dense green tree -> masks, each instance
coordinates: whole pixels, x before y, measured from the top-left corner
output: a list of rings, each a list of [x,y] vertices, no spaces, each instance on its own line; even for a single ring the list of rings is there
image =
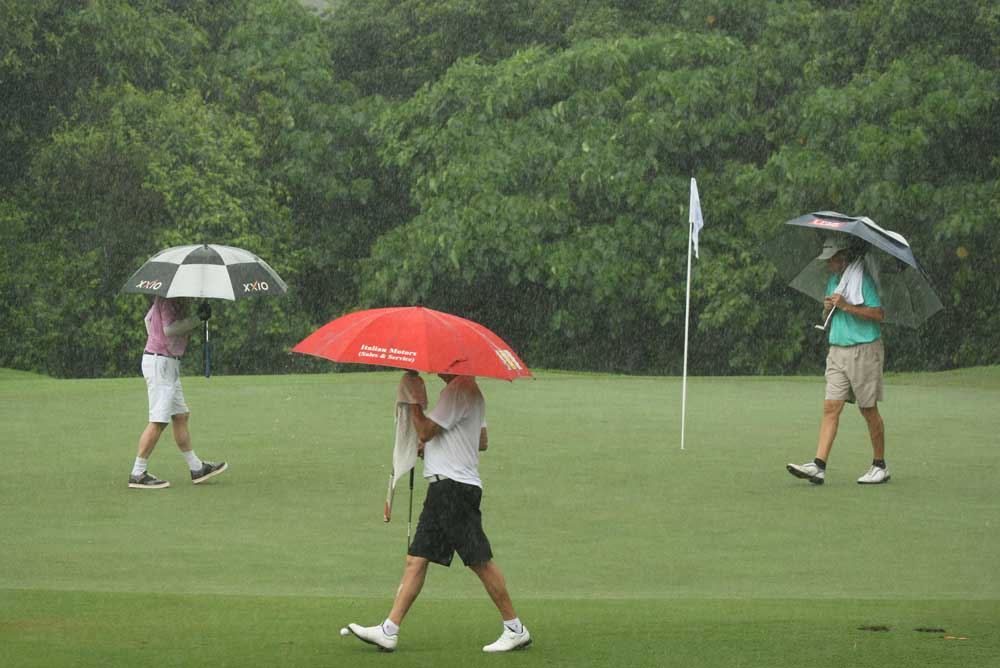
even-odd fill
[[[62,102],[73,95],[61,85],[61,61],[59,57],[68,30],[67,16],[62,9],[63,4],[55,0],[0,0],[0,71],[0,145],[3,151],[0,161],[0,196],[9,195],[12,186],[21,178],[35,142],[49,132],[60,120],[58,110]]]
[[[226,371],[276,371],[310,366],[285,351],[311,328],[357,306],[421,303],[462,313],[495,327],[534,365],[653,373],[679,371],[683,332],[688,179],[698,177],[707,222],[692,284],[692,370],[697,373],[772,373],[818,369],[824,342],[810,329],[816,305],[778,283],[759,249],[792,216],[822,208],[867,215],[909,237],[949,309],[918,331],[889,329],[891,368],[935,368],[996,362],[1000,187],[999,80],[1000,8],[987,0],[926,3],[868,0],[547,0],[498,3],[485,0],[333,0],[326,14],[312,13],[295,0],[0,0],[0,364],[71,376],[133,373],[145,299],[114,296],[127,274],[163,246],[204,241],[241,245],[262,254],[292,285],[288,298],[217,306],[217,356]]]
[[[553,55],[536,48],[492,67],[467,59],[382,121],[384,156],[413,177],[418,216],[379,240],[362,287],[367,302],[417,301],[491,318],[533,357],[547,364],[609,369],[673,369],[672,350],[685,308],[674,286],[684,286],[688,178],[696,173],[710,189],[732,175],[754,151],[761,130],[747,114],[754,90],[745,52],[733,39],[679,32],[670,36],[582,42]],[[735,220],[716,236],[721,247],[742,244]],[[731,204],[715,208],[719,222],[737,207]]]
[[[289,207],[293,224],[289,246],[294,258],[295,300],[313,322],[322,323],[356,302],[356,262],[367,256],[371,243],[408,211],[405,189],[400,195],[396,177],[380,165],[367,132],[384,103],[377,98],[362,98],[354,85],[338,77],[320,21],[301,8],[289,8],[287,2],[262,2],[247,8],[242,21],[223,38],[216,60],[219,98],[225,97],[226,106],[251,112],[257,122],[262,174],[280,190]]]

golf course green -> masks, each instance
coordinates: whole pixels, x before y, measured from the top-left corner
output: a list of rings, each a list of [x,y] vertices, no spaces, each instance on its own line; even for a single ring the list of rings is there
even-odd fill
[[[173,483],[168,490],[132,490],[125,487],[139,435],[147,421],[143,378],[60,380],[0,369],[0,612],[0,664],[3,668],[82,666],[498,666],[871,667],[1000,665],[999,495],[1000,367],[887,376],[883,413],[892,482],[874,487],[855,484],[872,460],[866,427],[854,407],[845,409],[823,487],[791,477],[784,464],[809,461],[814,453],[825,385],[820,377],[691,378],[688,382],[685,451],[680,449],[681,379],[538,372],[534,381],[479,381],[487,402],[490,447],[481,460],[484,523],[519,614],[536,641],[528,651],[505,657],[480,652],[501,631],[500,619],[475,576],[457,562],[449,569],[431,566],[423,593],[402,626],[398,651],[387,656],[337,631],[349,622],[376,624],[385,618],[401,576],[406,545],[407,489],[398,489],[392,523],[382,523],[382,507],[390,469],[397,371],[310,375],[197,377],[190,362],[184,382],[194,448],[203,459],[230,462],[228,472],[196,487],[167,430],[150,461],[150,472]],[[414,523],[427,487],[417,476]],[[443,383],[426,377],[432,406]]]

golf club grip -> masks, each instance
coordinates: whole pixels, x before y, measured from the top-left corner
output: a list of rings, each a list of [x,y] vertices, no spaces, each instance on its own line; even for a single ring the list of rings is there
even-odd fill
[[[834,313],[837,310],[834,306],[830,311],[822,325],[814,325],[814,328],[822,331],[826,330]]]

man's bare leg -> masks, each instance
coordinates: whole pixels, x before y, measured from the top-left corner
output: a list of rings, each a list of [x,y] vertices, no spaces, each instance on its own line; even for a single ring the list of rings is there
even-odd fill
[[[501,614],[503,621],[515,619],[517,616],[508,592],[502,572],[493,560],[470,566],[480,579],[490,597]]]
[[[838,430],[840,415],[846,402],[842,400],[825,400],[816,454],[816,458],[821,460],[827,462],[831,450]]]
[[[388,617],[395,625],[400,625],[422,589],[424,583],[429,562],[426,558],[408,555],[401,583],[399,587],[391,610]]]
[[[873,459],[878,460],[884,460],[885,445],[884,436],[884,422],[879,412],[877,404],[869,408],[860,408],[861,413],[865,419],[867,424],[873,449]]]

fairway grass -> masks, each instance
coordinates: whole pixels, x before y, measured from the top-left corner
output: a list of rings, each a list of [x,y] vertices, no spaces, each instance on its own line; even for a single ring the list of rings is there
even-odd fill
[[[350,620],[372,625],[384,619],[400,578],[405,550],[407,491],[400,487],[391,524],[380,521],[391,456],[396,372],[296,376],[185,378],[194,445],[201,458],[228,461],[231,469],[208,484],[193,486],[168,430],[151,460],[150,471],[174,485],[165,491],[135,491],[125,485],[146,415],[143,379],[56,380],[0,369],[0,448],[7,470],[0,478],[0,666],[360,666],[373,665],[422,666],[1000,666],[1000,598],[997,476],[1000,471],[1000,367],[888,376],[883,409],[892,482],[868,488],[854,483],[871,462],[866,430],[857,410],[846,409],[823,487],[789,477],[783,465],[812,459],[824,391],[822,378],[689,378],[686,450],[680,451],[680,379],[541,373],[535,381],[480,381],[487,401],[491,448],[482,457],[484,523],[519,613],[537,641],[529,651],[506,657],[484,656],[479,649],[501,631],[498,617],[474,576],[456,562],[449,570],[432,565],[424,591],[404,624],[398,653],[388,657],[336,632]],[[414,515],[418,514],[426,485],[417,480]],[[427,377],[432,404],[443,384]]]

